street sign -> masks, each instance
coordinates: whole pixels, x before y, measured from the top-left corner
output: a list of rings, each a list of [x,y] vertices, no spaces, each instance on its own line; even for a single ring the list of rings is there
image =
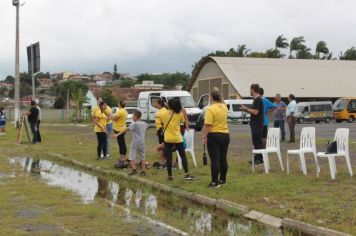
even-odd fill
[[[39,72],[40,70],[40,46],[39,42],[36,43],[31,45],[27,47],[28,66],[28,72],[29,74],[33,74]]]

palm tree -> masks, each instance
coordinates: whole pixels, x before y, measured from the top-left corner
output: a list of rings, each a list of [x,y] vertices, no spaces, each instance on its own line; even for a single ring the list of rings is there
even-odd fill
[[[353,48],[347,49],[345,53],[341,52],[339,56],[339,59],[342,60],[356,60],[356,49],[355,47],[351,47]]]
[[[289,47],[290,51],[289,58],[293,58],[292,54],[293,52],[294,51],[303,50],[303,48],[307,47],[304,45],[305,41],[305,40],[303,36],[298,36],[300,37],[296,37],[291,40]]]
[[[275,43],[275,49],[276,49],[280,48],[285,49],[289,47],[289,42],[288,44],[286,37],[285,39],[284,35],[279,35],[276,40]]]
[[[297,51],[296,55],[296,59],[312,59],[313,57],[312,52],[311,54],[311,49],[306,47],[305,45],[301,45],[303,46]]]
[[[272,49],[269,49],[265,52],[266,58],[283,58],[285,55],[280,52],[281,51],[276,48],[275,49],[271,48]]]
[[[246,57],[250,51],[250,49],[247,49],[246,45],[242,44],[243,45],[238,45],[236,53],[236,57]]]
[[[72,98],[75,104],[75,110],[76,120],[79,121],[79,119],[81,116],[82,107],[84,103],[88,102],[88,100],[84,93],[83,93],[82,89],[78,89],[73,92],[72,93]]]
[[[327,43],[324,41],[319,41],[316,46],[315,53],[315,59],[320,59],[320,55],[323,54],[323,57],[321,58],[325,59],[329,53],[329,48],[328,50]]]

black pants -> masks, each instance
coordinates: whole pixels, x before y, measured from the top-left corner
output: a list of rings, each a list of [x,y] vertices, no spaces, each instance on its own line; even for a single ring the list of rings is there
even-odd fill
[[[125,140],[125,134],[123,134],[117,137],[117,142],[119,147],[119,151],[120,155],[126,155],[127,153],[127,148]],[[119,133],[120,132],[114,131],[115,133]]]
[[[33,137],[32,139],[32,143],[36,143],[38,142],[37,133],[38,132],[37,129],[37,122],[29,122],[31,131]]]
[[[99,158],[101,154],[101,150],[102,151],[104,156],[108,155],[107,154],[107,150],[106,133],[104,132],[96,132],[98,142],[97,149],[97,154]]]
[[[39,142],[43,141],[41,139],[40,128],[39,130],[40,126],[40,120],[38,120],[37,125],[37,141]]]
[[[296,120],[294,116],[289,116],[288,118],[288,122],[290,133],[290,141],[295,141],[295,132]]]
[[[228,169],[227,156],[228,148],[230,141],[230,137],[228,133],[209,133],[207,137],[207,146],[208,152],[211,162],[211,172],[212,182],[217,183],[220,176],[220,180],[225,181],[226,181],[226,176]]]
[[[256,126],[251,126],[251,130],[252,140],[254,148],[255,149],[263,149],[263,142],[262,138],[263,126],[260,127]],[[256,162],[257,161],[261,161],[262,163],[263,159],[262,154],[256,154],[254,158]]]
[[[165,144],[164,154],[166,159],[167,165],[168,176],[172,176],[172,153],[173,145],[175,145],[180,156],[182,161],[182,163],[185,173],[188,173],[188,164],[186,154],[184,148],[183,142],[181,143],[174,143],[176,144],[170,143],[166,143],[165,141],[164,146]]]

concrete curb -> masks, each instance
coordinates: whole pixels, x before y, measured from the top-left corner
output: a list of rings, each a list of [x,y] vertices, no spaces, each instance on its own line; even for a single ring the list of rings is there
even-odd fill
[[[197,203],[220,210],[228,214],[236,216],[243,216],[244,218],[258,222],[268,228],[279,229],[290,229],[304,234],[326,236],[350,236],[348,234],[325,228],[316,226],[287,218],[283,218],[283,219],[250,209],[249,207],[225,200],[221,199],[216,199],[200,194],[196,194],[172,187],[143,178],[137,177],[130,177],[126,174],[112,170],[104,170],[97,166],[83,163],[79,161],[69,159],[59,154],[53,153],[48,154],[63,162],[78,166],[85,169],[97,172],[104,175],[108,175],[131,180],[141,183],[160,191],[168,193],[172,193],[176,195]]]

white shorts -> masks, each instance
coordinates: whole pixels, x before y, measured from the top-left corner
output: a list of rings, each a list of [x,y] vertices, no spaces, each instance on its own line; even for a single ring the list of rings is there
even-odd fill
[[[129,153],[129,160],[131,161],[135,160],[142,161],[140,160],[145,160],[145,148],[143,147],[133,147],[133,145],[131,145]]]

